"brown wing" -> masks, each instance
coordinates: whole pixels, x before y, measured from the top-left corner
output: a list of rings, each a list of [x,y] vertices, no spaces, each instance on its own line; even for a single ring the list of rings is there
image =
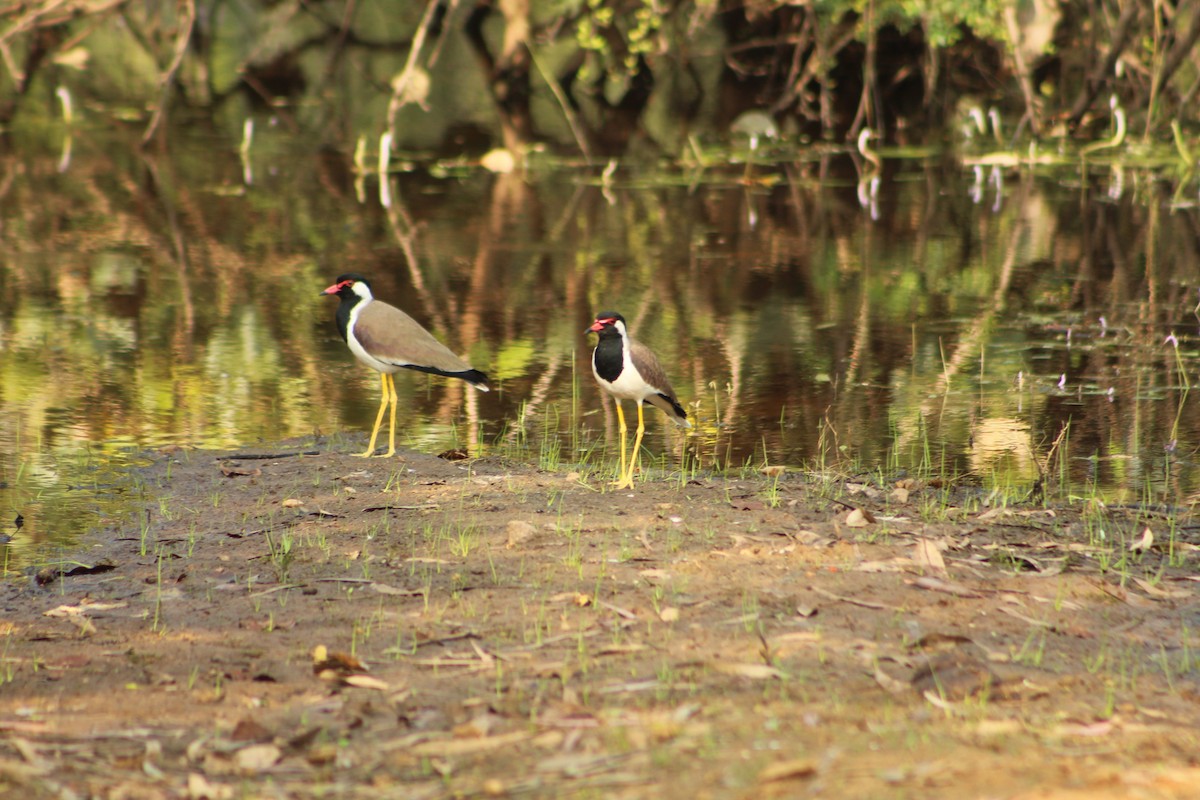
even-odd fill
[[[646,346],[632,338],[629,343],[631,361],[644,381],[654,390],[655,394],[647,397],[646,401],[659,408],[681,426],[690,427],[686,412],[678,401],[676,394],[655,354]]]
[[[354,335],[368,352],[380,360],[400,366],[406,366],[448,373],[466,372],[472,369],[470,365],[456,355],[411,317],[400,309],[379,301],[375,301],[368,304],[359,314],[354,330]]]
[[[630,340],[630,357],[633,364],[644,381],[657,392],[674,398],[675,394],[662,367],[655,354],[646,346],[635,340]]]

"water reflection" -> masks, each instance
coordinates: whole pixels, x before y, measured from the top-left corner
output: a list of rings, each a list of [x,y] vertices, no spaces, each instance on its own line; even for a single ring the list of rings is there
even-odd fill
[[[61,151],[32,144],[5,159],[0,187],[0,356],[0,506],[33,522],[33,500],[78,483],[68,476],[122,448],[229,447],[318,434],[345,435],[339,446],[359,448],[377,407],[377,377],[347,354],[319,292],[341,271],[370,275],[377,295],[401,307],[494,378],[498,391],[483,396],[456,382],[399,374],[401,445],[430,451],[462,446],[564,464],[597,457],[615,463],[615,416],[591,381],[584,331],[598,308],[615,308],[660,356],[698,425],[686,440],[652,412],[645,444],[665,468],[817,463],[886,475],[927,468],[1000,486],[1030,486],[1038,477],[1116,498],[1179,502],[1197,488],[1193,459],[1200,419],[1187,391],[1195,366],[1197,219],[1141,176],[1100,170],[1080,182],[1076,170],[1032,176],[1027,169],[963,170],[939,161],[884,164],[863,184],[848,153],[815,153],[811,160],[779,165],[756,161],[753,181],[736,165],[679,176],[618,169],[603,179],[534,161],[524,173],[493,174],[459,163],[392,173],[382,207],[374,174],[360,200],[346,158],[294,150],[295,143],[263,125],[241,149],[219,146],[199,131],[173,138],[171,153],[143,157],[126,144],[77,135],[67,171],[59,172]]]

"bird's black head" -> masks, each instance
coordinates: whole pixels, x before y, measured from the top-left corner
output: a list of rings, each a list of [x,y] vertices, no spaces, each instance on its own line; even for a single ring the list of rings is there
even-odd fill
[[[608,311],[598,314],[593,324],[588,328],[586,332],[596,332],[601,339],[623,336],[625,332],[625,320],[619,313]]]
[[[337,277],[335,283],[323,291],[321,295],[335,295],[345,299],[355,295],[363,296],[365,291],[366,296],[370,297],[370,283],[366,278],[356,273],[346,273]],[[361,285],[361,289],[355,290],[355,285]]]

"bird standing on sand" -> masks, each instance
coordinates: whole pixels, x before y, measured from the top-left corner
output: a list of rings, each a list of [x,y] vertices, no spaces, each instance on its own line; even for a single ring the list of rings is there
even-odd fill
[[[616,312],[602,312],[586,331],[598,333],[598,341],[592,355],[593,374],[602,389],[613,397],[619,421],[621,469],[616,488],[630,488],[633,484],[633,474],[637,463],[644,430],[643,404],[647,402],[659,408],[681,427],[690,429],[691,425],[655,354],[647,347],[629,336],[624,318]],[[623,399],[637,402],[638,422],[632,453],[626,468],[625,440],[627,429],[621,403]]]
[[[381,373],[382,398],[367,450],[360,456],[367,457],[374,455],[376,439],[380,429],[385,409],[390,405],[389,448],[384,456],[392,456],[395,452],[395,431],[397,396],[392,375],[403,368],[464,380],[482,391],[489,391],[488,377],[458,357],[404,311],[374,298],[368,281],[359,274],[349,273],[338,276],[334,284],[323,291],[321,295],[336,295],[341,299],[336,314],[337,330],[358,360]]]

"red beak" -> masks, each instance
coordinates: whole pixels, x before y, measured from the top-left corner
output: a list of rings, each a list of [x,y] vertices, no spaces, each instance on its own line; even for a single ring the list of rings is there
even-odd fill
[[[599,332],[606,326],[612,323],[613,319],[597,319],[587,330],[586,332]]]
[[[339,292],[342,287],[347,282],[343,282],[332,285],[320,293],[323,295],[335,295]]]

